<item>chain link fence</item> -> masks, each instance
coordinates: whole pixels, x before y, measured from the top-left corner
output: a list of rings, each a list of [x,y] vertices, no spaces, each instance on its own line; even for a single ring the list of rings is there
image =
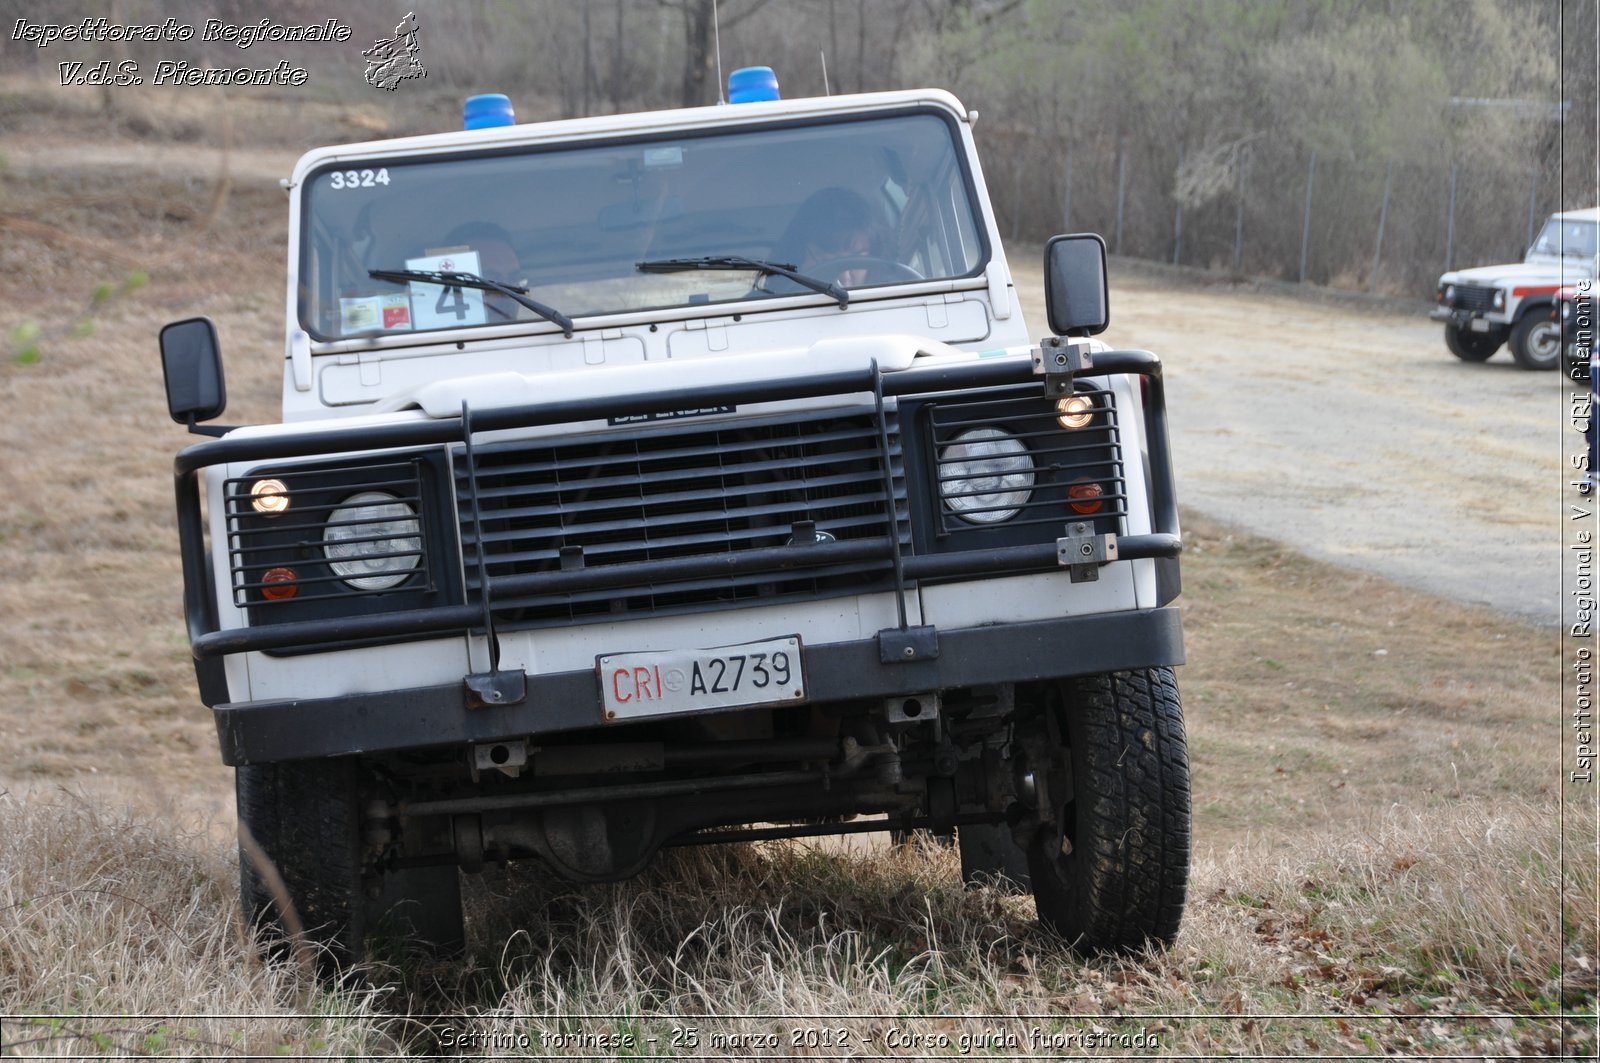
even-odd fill
[[[1593,189],[1563,188],[1559,167],[1505,168],[1446,160],[1424,162],[1335,158],[1254,136],[1206,153],[1186,153],[1180,144],[1154,147],[1104,132],[1070,140],[981,122],[976,129],[1003,233],[1015,239],[1041,240],[1058,231],[1094,231],[1103,235],[1112,254],[1182,265],[1234,276],[1263,277],[1394,295],[1431,297],[1438,275],[1447,269],[1520,260],[1546,217],[1555,210],[1592,206]]]

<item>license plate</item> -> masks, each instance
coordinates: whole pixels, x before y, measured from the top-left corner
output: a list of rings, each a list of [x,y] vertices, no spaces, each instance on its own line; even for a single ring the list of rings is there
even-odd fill
[[[802,703],[806,697],[799,635],[732,646],[685,650],[633,652],[599,656],[596,661],[605,720],[632,719],[726,709]]]
[[[1481,332],[1486,332],[1490,330],[1492,324],[1487,319],[1479,317],[1471,319],[1469,323],[1469,330]]]

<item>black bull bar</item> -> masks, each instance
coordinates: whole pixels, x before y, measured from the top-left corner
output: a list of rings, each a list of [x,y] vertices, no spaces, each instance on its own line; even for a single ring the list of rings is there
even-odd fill
[[[904,628],[906,583],[920,579],[976,577],[1056,567],[1059,563],[1055,542],[902,558],[898,537],[806,544],[585,569],[501,576],[483,585],[482,602],[267,626],[221,629],[215,607],[205,545],[199,473],[207,467],[228,462],[276,460],[449,444],[468,445],[477,433],[659,413],[709,406],[751,404],[849,394],[871,394],[878,404],[878,429],[884,449],[888,444],[882,405],[884,398],[932,394],[1041,381],[1026,360],[999,359],[882,374],[877,365],[769,382],[728,384],[639,395],[611,396],[474,411],[438,420],[257,438],[223,438],[188,447],[175,458],[175,486],[188,633],[195,658],[202,661],[240,652],[304,648],[337,649],[341,644],[491,630],[490,607],[496,594],[557,593],[604,589],[637,581],[642,568],[659,580],[800,569],[846,561],[881,560],[893,566]],[[1118,350],[1095,354],[1091,376],[1136,374],[1144,378],[1153,534],[1118,537],[1118,559],[1174,558],[1181,552],[1160,359],[1148,350]]]

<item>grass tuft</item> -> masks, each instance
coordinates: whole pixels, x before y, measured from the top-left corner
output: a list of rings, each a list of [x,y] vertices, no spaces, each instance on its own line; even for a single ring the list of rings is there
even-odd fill
[[[955,851],[924,842],[898,848],[780,843],[669,851],[637,881],[573,887],[524,864],[469,880],[469,951],[461,958],[394,955],[369,972],[368,987],[331,989],[308,981],[292,963],[267,960],[237,926],[234,847],[199,828],[174,832],[172,811],[136,814],[60,791],[0,799],[0,997],[7,1058],[109,1051],[233,1057],[282,1053],[404,1059],[480,1046],[600,1059],[697,1054],[729,1059],[782,1052],[821,1055],[884,1051],[909,1039],[931,1054],[1042,1053],[1149,1048],[1175,1054],[1437,1052],[1514,1055],[1593,1052],[1596,877],[1583,859],[1563,860],[1560,810],[1536,802],[1464,803],[1448,814],[1391,810],[1286,848],[1243,845],[1197,861],[1189,916],[1170,952],[1115,958],[1081,957],[1036,925],[1030,900],[961,887]],[[1584,853],[1583,814],[1568,816],[1567,854]]]

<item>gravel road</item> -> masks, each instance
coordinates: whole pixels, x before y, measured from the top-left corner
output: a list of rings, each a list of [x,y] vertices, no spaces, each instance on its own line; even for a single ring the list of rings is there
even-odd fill
[[[1372,571],[1408,586],[1554,626],[1561,621],[1560,562],[1568,388],[1559,373],[1521,371],[1503,350],[1487,363],[1469,366],[1450,355],[1424,306],[1201,282],[1139,267],[1112,271],[1110,343],[1156,351],[1165,362],[1180,502],[1196,512],[1293,546],[1319,559]],[[1012,263],[1035,330],[1044,322],[1037,265]]]

